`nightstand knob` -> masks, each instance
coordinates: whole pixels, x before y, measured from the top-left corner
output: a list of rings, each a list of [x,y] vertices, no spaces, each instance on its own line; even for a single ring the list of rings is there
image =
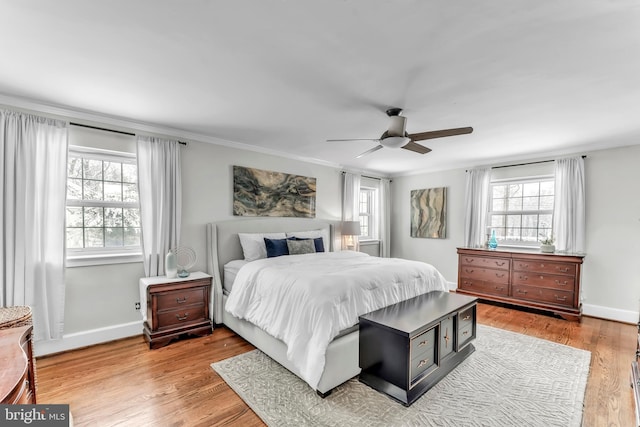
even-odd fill
[[[187,297],[186,296],[183,298],[176,298],[176,302],[179,304],[185,303],[187,301]]]

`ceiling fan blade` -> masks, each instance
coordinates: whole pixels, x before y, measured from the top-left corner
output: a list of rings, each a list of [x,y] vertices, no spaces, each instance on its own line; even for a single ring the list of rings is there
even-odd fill
[[[383,146],[382,145],[378,145],[369,150],[366,151],[357,156],[356,157],[356,158],[360,158],[372,153],[379,150],[383,148]]]
[[[433,150],[424,146],[416,143],[412,141],[409,142],[409,143],[401,147],[401,148],[409,150],[420,154],[424,154],[428,153]]]
[[[380,139],[370,138],[365,138],[363,139],[328,139],[325,141],[330,142],[338,142],[357,141],[374,141],[378,142],[379,140]]]
[[[473,133],[473,127],[465,127],[463,128],[458,128],[442,130],[422,132],[406,135],[414,141],[417,141],[445,137],[459,135]]]

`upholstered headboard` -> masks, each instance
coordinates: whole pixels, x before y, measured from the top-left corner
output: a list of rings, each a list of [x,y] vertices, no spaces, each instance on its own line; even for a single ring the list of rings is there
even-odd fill
[[[243,218],[245,219],[230,220],[210,223],[206,225],[207,241],[207,272],[213,276],[213,304],[211,311],[215,323],[222,323],[222,311],[223,307],[222,292],[224,265],[232,260],[243,259],[243,253],[239,238],[237,233],[260,233],[316,230],[320,229],[327,230],[330,237],[329,250],[333,251],[334,243],[334,227],[332,222],[314,219],[298,218]]]

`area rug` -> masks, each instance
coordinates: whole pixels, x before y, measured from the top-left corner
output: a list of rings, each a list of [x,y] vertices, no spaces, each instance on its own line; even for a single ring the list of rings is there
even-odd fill
[[[478,324],[477,339],[473,342],[477,350],[454,370],[408,408],[386,396],[353,379],[338,387],[325,399],[320,398],[307,384],[257,349],[210,365],[268,426],[528,426],[581,426],[583,404],[591,356],[590,352],[527,336]]]

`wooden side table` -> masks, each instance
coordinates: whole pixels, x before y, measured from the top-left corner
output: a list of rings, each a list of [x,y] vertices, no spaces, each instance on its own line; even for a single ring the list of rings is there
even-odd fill
[[[140,279],[141,303],[141,309],[146,313],[143,332],[145,340],[149,343],[150,349],[154,349],[167,345],[172,341],[183,336],[204,336],[212,333],[212,325],[209,314],[209,302],[212,276],[201,272],[193,272],[186,278],[168,279],[164,276],[145,278]]]

